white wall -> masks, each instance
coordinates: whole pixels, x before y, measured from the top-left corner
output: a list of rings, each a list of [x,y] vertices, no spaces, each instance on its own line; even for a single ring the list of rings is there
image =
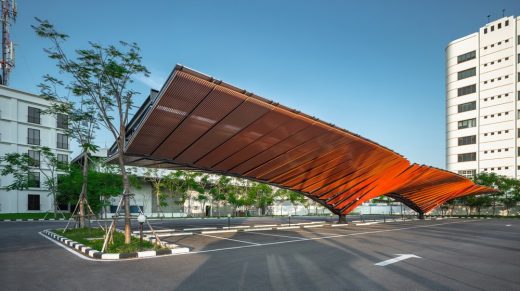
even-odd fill
[[[70,161],[70,156],[71,150],[57,149],[57,133],[64,131],[56,127],[56,117],[43,114],[40,115],[41,120],[40,124],[29,123],[27,118],[28,114],[28,106],[42,109],[43,110],[49,107],[50,103],[39,96],[9,88],[0,85],[0,156],[14,152],[25,153],[34,146],[27,144],[27,129],[31,128],[40,130],[40,146],[47,146],[55,153],[64,154],[68,155]],[[45,189],[41,188],[33,188],[27,191],[7,191],[2,188],[12,183],[12,177],[8,176],[4,177],[0,177],[0,213],[33,212],[41,212],[52,211],[53,205],[52,198]],[[27,208],[27,194],[40,194],[40,211],[29,211]],[[40,174],[40,180],[43,187],[44,176]]]
[[[477,32],[451,42],[446,49],[446,83],[447,113],[446,119],[447,127],[446,143],[447,151],[446,162],[448,170],[455,172],[470,170],[491,172],[512,177],[517,177],[518,169],[517,157],[518,140],[517,102],[518,82],[517,37],[520,18],[510,17],[505,17],[487,24]],[[478,92],[462,96],[457,96],[457,89],[471,84],[476,84]],[[457,121],[476,118],[477,123],[476,127],[458,130]],[[465,103],[475,101],[478,109],[460,113],[456,112],[459,104]],[[458,137],[476,135],[477,144],[458,146]],[[457,80],[457,73],[466,69],[476,67],[476,76]],[[457,56],[472,51],[476,51],[476,59],[457,64]],[[458,154],[475,152],[478,160],[466,162],[458,162]]]

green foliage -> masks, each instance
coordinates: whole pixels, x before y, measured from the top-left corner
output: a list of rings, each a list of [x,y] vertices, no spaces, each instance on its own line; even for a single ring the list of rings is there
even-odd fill
[[[87,199],[92,208],[95,213],[99,213],[102,206],[102,201],[105,201],[109,197],[119,196],[123,190],[121,176],[113,172],[99,172],[89,168],[88,175]],[[59,194],[57,199],[61,203],[70,203],[74,204],[78,199],[80,194],[83,182],[83,178],[82,171],[79,166],[73,165],[67,175],[60,178],[58,189]]]
[[[3,165],[0,171],[0,175],[3,176],[12,175],[14,180],[10,185],[5,186],[6,191],[17,190],[21,190],[28,189],[30,185],[29,177],[29,173],[32,169],[31,165],[33,164],[32,158],[30,158],[28,154],[12,153],[8,153],[1,157],[0,161]]]
[[[261,209],[263,215],[266,211],[266,208],[272,205],[273,205],[275,197],[274,194],[273,188],[268,185],[260,183],[254,183],[250,190],[250,192],[256,203],[256,206]]]
[[[79,228],[75,229],[69,229],[65,232],[60,229],[54,232],[58,234],[85,245],[93,249],[100,251],[103,245],[103,238],[105,234],[103,230],[99,228]],[[108,246],[107,253],[131,253],[144,250],[157,250],[162,248],[145,240],[144,239],[141,246],[138,238],[132,237],[130,244],[124,244],[124,234],[115,231],[113,239],[115,243]]]
[[[29,173],[34,172],[40,173],[43,178],[43,184],[45,189],[49,190],[52,194],[56,194],[56,185],[58,172],[62,173],[67,171],[68,164],[59,162],[55,153],[53,153],[49,147],[32,147],[31,149],[40,153],[40,162],[34,160],[26,153],[8,153],[1,157],[0,160],[3,164],[3,167],[0,172],[1,176],[12,175],[14,179],[10,185],[6,186],[6,190],[24,190],[34,186],[32,181],[31,181]]]
[[[124,137],[125,126],[128,122],[129,112],[133,104],[133,97],[139,93],[129,88],[135,74],[143,74],[148,77],[149,72],[141,62],[140,49],[136,43],[119,42],[117,46],[113,45],[104,46],[90,41],[88,48],[76,50],[74,58],[68,57],[62,46],[69,36],[57,31],[53,25],[46,20],[36,19],[37,25],[32,27],[37,35],[51,42],[51,47],[44,50],[50,58],[56,61],[56,65],[60,73],[70,76],[70,82],[65,86],[76,96],[82,96],[81,105],[96,108],[93,112],[98,120],[108,129],[109,129],[117,140],[121,133]],[[63,86],[63,82],[51,76],[45,76],[46,85],[41,86],[42,92],[52,93],[55,86]],[[44,94],[51,97],[57,94]]]
[[[152,185],[153,191],[156,198],[156,202],[159,207],[166,207],[168,204],[166,200],[167,196],[164,192],[165,186],[166,188],[165,181],[165,180],[161,174],[158,169],[152,168],[148,168],[144,174],[145,180],[151,183]]]
[[[480,208],[493,206],[493,216],[495,213],[496,204],[501,203],[508,209],[515,206],[520,200],[520,181],[515,179],[493,173],[482,172],[475,175],[472,179],[476,184],[496,188],[498,192],[487,194],[465,196],[448,202],[450,206],[455,203],[467,206],[469,209],[474,208],[480,213]]]

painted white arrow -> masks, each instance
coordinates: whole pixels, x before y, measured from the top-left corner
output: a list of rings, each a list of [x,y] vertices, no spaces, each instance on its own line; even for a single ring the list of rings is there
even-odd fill
[[[413,254],[396,254],[398,257],[380,262],[375,264],[375,265],[380,266],[384,266],[398,262],[406,259],[413,258],[422,258]]]

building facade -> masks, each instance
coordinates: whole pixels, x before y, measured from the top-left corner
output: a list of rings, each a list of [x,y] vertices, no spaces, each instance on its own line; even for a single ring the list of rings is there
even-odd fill
[[[56,116],[47,114],[43,111],[49,108],[50,102],[37,95],[32,94],[3,86],[0,86],[0,157],[8,153],[27,153],[39,165],[34,167],[29,173],[33,186],[26,190],[14,190],[8,191],[4,188],[13,182],[13,178],[9,176],[0,176],[0,213],[46,212],[53,211],[54,200],[44,185],[45,173],[49,173],[40,152],[38,147],[49,147],[59,161],[67,163],[71,152],[69,138],[66,133],[67,123],[67,115]]]
[[[477,32],[450,42],[446,49],[446,58],[447,138],[446,164],[448,170],[469,177],[479,172],[491,172],[515,178],[519,178],[520,166],[519,162],[520,150],[518,140],[520,136],[519,118],[520,114],[518,103],[520,99],[519,85],[520,77],[519,69],[520,17],[509,16],[493,21],[480,28]]]

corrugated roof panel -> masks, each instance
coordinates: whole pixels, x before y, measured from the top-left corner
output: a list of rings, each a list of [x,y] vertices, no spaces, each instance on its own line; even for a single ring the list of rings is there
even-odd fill
[[[214,86],[213,84],[199,79],[182,72],[176,72],[174,80],[170,86],[158,97],[159,101],[137,134],[140,138],[134,138],[126,151],[130,154],[135,153],[150,155],[167,137],[179,124],[209,93]]]
[[[210,168],[246,147],[259,139],[275,130],[282,125],[290,121],[290,117],[286,114],[284,114],[275,108],[258,119],[227,141],[208,153],[197,162],[199,166]]]
[[[297,133],[310,125],[303,122],[303,121],[297,119],[293,119],[288,121],[274,130],[242,149],[238,152],[227,158],[213,167],[218,170],[227,171],[270,148],[281,141],[294,134]]]
[[[299,132],[289,137],[274,145],[245,162],[239,165],[231,170],[238,173],[243,173],[247,176],[255,177],[257,175],[255,173],[256,169],[272,159],[273,159],[306,142],[307,140],[315,138],[322,135],[326,133],[323,129],[317,126],[310,126]]]
[[[231,112],[243,102],[245,101],[245,98],[239,94],[217,86],[189,115],[153,154],[163,157],[168,157],[174,159],[199,138],[210,130],[217,123]]]
[[[263,104],[259,104],[258,100],[248,98],[220,121],[208,132],[187,149],[184,153],[177,158],[181,162],[196,164],[196,161],[204,156],[230,138],[241,131],[253,122],[271,110],[272,106]]]

